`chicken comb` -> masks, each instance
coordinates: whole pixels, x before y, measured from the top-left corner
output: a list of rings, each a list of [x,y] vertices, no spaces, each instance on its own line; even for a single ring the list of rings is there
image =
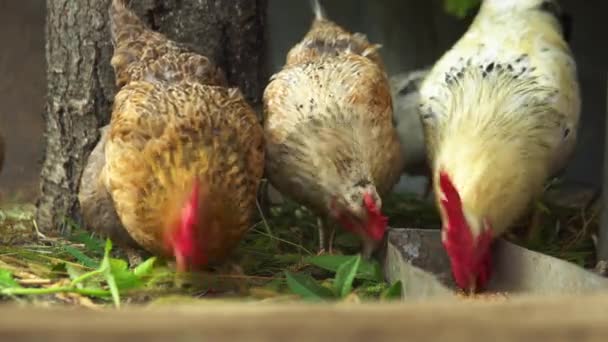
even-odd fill
[[[384,235],[388,222],[388,218],[384,216],[376,205],[374,199],[370,193],[365,193],[363,197],[365,206],[367,210],[369,219],[368,221],[367,232],[371,238],[377,241],[382,239]]]
[[[199,210],[200,206],[200,196],[201,188],[199,180],[195,179],[193,183],[191,192],[187,199],[176,224],[167,236],[167,243],[176,258],[178,269],[185,270],[186,266],[184,263],[188,260],[192,263],[197,264],[205,263],[206,259],[197,232],[200,222]]]
[[[458,232],[451,228],[467,226],[462,210],[462,204],[460,196],[457,190],[450,179],[446,172],[441,171],[439,177],[440,188],[443,195],[441,198],[441,203],[446,212],[449,223],[447,227],[443,227],[447,230],[448,235],[463,235]],[[449,238],[453,238],[455,236],[449,236]]]

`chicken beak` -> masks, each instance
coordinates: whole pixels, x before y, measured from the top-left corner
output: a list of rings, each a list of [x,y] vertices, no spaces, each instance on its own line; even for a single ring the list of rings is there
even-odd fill
[[[476,287],[473,285],[471,286],[470,286],[468,290],[468,294],[469,296],[473,296],[474,295],[476,291]]]
[[[477,289],[476,284],[477,286],[475,279],[472,277],[471,276],[470,283],[468,290],[468,295],[470,296],[474,295]]]

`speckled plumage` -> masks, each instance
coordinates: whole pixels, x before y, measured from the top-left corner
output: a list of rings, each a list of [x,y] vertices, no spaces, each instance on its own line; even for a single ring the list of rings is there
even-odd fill
[[[392,105],[389,86],[376,46],[371,44],[361,35],[352,35],[325,18],[317,8],[317,16],[309,33],[289,52],[285,67],[273,76],[264,94],[267,159],[266,167],[269,180],[279,191],[312,209],[322,217],[330,216],[332,201],[336,201],[353,215],[362,218],[366,215],[362,203],[363,189],[369,189],[381,206],[381,196],[387,194],[398,180],[403,162],[398,137],[392,122]]]
[[[382,59],[379,53],[381,45],[377,44],[371,44],[366,37],[366,36],[360,33],[351,33],[333,22],[327,19],[318,1],[313,1],[313,5],[315,13],[315,18],[310,29],[300,42],[297,44],[288,52],[285,67],[289,66],[296,65],[317,60],[322,57],[337,57],[346,53],[356,54],[367,58],[375,63],[382,69],[384,68]]]
[[[483,228],[482,220],[486,219],[490,222],[495,235],[500,235],[525,211],[532,199],[540,193],[546,179],[564,166],[575,146],[580,110],[580,101],[575,62],[565,40],[555,11],[559,9],[556,2],[549,0],[485,0],[477,16],[466,34],[435,65],[421,87],[421,111],[429,157],[434,170],[436,192],[439,169],[445,170],[454,183],[462,198],[464,212],[475,235]]]
[[[203,84],[222,86],[228,86],[224,73],[208,58],[190,51],[184,44],[169,40],[163,34],[149,30],[134,13],[126,8],[124,0],[113,0],[109,15],[111,28],[111,36],[114,47],[114,54],[111,60],[115,73],[116,85],[121,87],[133,81],[170,82],[177,82],[183,80],[193,81]]]
[[[91,156],[83,177],[80,200],[85,219],[89,226],[109,232],[106,228],[117,226],[111,221],[107,227],[101,219],[119,217],[121,225],[138,244],[154,254],[168,255],[165,245],[165,230],[172,225],[184,204],[195,178],[201,182],[202,202],[199,209],[206,253],[210,263],[220,262],[247,231],[254,211],[257,189],[262,176],[264,164],[263,131],[254,112],[238,89],[222,86],[225,82],[217,69],[209,69],[212,65],[206,58],[175,48],[176,44],[159,34],[148,30],[117,0],[112,9],[115,51],[112,62],[117,74],[117,85],[125,84],[115,97],[111,122],[98,146]],[[109,208],[102,213],[96,208],[109,203],[116,212],[112,214]]]

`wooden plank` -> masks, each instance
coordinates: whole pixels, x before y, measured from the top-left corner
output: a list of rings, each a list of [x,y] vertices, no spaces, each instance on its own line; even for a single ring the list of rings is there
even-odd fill
[[[608,341],[608,294],[590,296],[570,297],[524,297],[498,302],[478,300],[464,301],[435,301],[382,304],[304,304],[300,303],[280,304],[206,302],[202,305],[123,309],[119,311],[99,311],[63,308],[22,308],[10,306],[0,307],[0,341],[133,341],[137,338],[147,341],[296,341],[328,340],[333,341],[420,341],[425,340],[459,342],[468,341]]]

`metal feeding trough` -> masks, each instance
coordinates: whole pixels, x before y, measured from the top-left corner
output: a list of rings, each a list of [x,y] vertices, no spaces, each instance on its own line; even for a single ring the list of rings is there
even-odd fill
[[[540,253],[523,248],[500,238],[494,245],[493,266],[493,275],[488,285],[488,292],[508,292],[509,296],[520,294],[574,294],[608,290],[608,279],[586,270],[574,264]],[[385,253],[383,258],[385,277],[391,282],[401,280],[404,299],[417,299],[442,296],[449,297],[454,295],[455,285],[452,279],[449,261],[442,245],[439,230],[414,229],[391,229],[388,233]]]

